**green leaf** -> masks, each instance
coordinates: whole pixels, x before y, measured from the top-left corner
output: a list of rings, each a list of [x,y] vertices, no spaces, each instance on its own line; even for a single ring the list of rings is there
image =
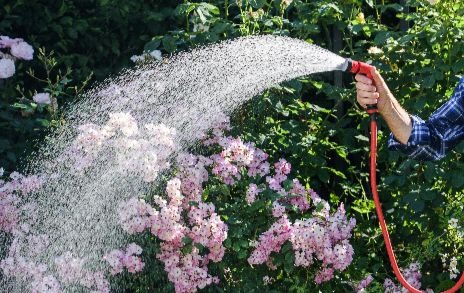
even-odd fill
[[[293,188],[293,181],[291,180],[285,180],[282,185],[283,185],[284,189],[287,191],[288,191]]]
[[[463,186],[464,184],[464,174],[461,172],[452,172],[451,183],[454,187],[459,188]]]
[[[434,190],[427,190],[425,191],[424,191],[420,194],[421,198],[425,200],[430,201],[434,200],[437,196],[438,195],[436,191]]]
[[[178,5],[174,11],[175,15],[181,16],[188,15],[199,5],[197,4],[188,2],[186,3],[185,3]]]
[[[29,109],[30,107],[30,106],[25,104],[19,103],[15,103],[11,106],[14,108],[25,110]]]
[[[404,7],[397,3],[393,3],[395,4],[391,4],[385,5],[383,9],[382,10],[384,11],[389,8],[390,8],[397,11],[403,11]]]
[[[354,201],[352,206],[351,207],[351,208],[359,213],[369,213],[375,209],[375,205],[373,200],[368,200],[358,199]]]
[[[241,246],[239,240],[238,242],[234,242],[232,248],[234,251],[239,252],[241,250]]]
[[[317,171],[317,175],[320,180],[325,183],[329,182],[330,176],[327,170],[323,169],[321,169],[321,171],[320,169],[318,173]]]
[[[344,173],[333,168],[327,167],[324,168],[328,170],[337,176],[341,178],[346,179],[346,177]]]
[[[354,137],[357,139],[363,141],[369,142],[369,138],[363,135],[360,134]]]
[[[429,88],[433,87],[433,86],[435,83],[435,77],[433,75],[429,75],[424,78],[422,83],[424,87]]]
[[[238,259],[243,259],[247,258],[248,255],[246,250],[240,250],[237,254]]]
[[[165,36],[162,41],[163,47],[166,51],[171,53],[175,51],[177,47],[176,42],[176,41],[173,37],[169,36]]]
[[[185,235],[182,239],[182,243],[186,245],[188,245],[192,243],[192,239],[190,237],[186,236]]]
[[[425,206],[425,204],[423,200],[418,199],[410,203],[411,208],[416,212],[422,212]]]
[[[161,40],[159,39],[155,39],[145,44],[144,48],[144,52],[151,52],[157,49],[161,43]]]
[[[290,251],[285,254],[285,256],[284,267],[287,272],[291,272],[293,271],[295,266],[294,265],[294,261],[295,259],[293,251]]]
[[[217,15],[221,14],[220,13],[220,11],[218,7],[214,5],[204,2],[200,4],[200,6],[205,8],[206,10],[212,14]]]
[[[49,120],[45,119],[41,119],[40,118],[36,119],[37,124],[38,124],[43,127],[49,127],[51,125]]]

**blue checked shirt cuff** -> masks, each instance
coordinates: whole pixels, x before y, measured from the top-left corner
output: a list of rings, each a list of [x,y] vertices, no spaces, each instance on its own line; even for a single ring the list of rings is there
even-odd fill
[[[393,134],[390,134],[389,141],[388,140],[389,149],[392,150],[399,151],[413,158],[425,160],[435,160],[437,159],[436,155],[431,152],[425,151],[429,148],[423,148],[423,146],[429,146],[431,142],[431,137],[429,128],[427,124],[424,120],[417,116],[411,115],[412,127],[412,131],[410,136],[406,144],[403,144],[396,139]]]

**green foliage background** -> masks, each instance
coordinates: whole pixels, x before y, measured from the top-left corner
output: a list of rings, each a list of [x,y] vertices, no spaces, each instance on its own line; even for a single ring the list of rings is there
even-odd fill
[[[425,118],[450,96],[464,68],[464,2],[443,0],[432,6],[428,1],[354,0],[333,1],[325,0],[293,0],[289,6],[278,0],[147,1],[98,0],[63,1],[9,1],[0,4],[0,32],[11,37],[22,37],[36,48],[43,47],[49,52],[54,50],[57,64],[54,70],[71,68],[63,87],[57,90],[59,109],[65,108],[67,102],[77,98],[72,93],[94,72],[93,80],[99,80],[130,64],[129,57],[142,51],[159,49],[168,54],[203,44],[245,35],[260,34],[286,35],[311,42],[357,60],[370,61],[381,71],[391,90],[408,111]],[[335,76],[332,72],[298,79],[269,90],[240,108],[233,118],[237,133],[270,153],[274,160],[284,156],[289,160],[297,177],[335,205],[344,202],[350,215],[356,217],[358,223],[353,240],[356,255],[352,265],[340,278],[319,287],[284,269],[284,281],[265,287],[247,273],[239,286],[211,287],[209,291],[288,291],[314,292],[316,288],[324,292],[350,292],[344,281],[361,279],[370,272],[376,279],[368,292],[379,292],[384,279],[392,276],[370,194],[367,172],[368,165],[367,116],[356,104],[352,77],[348,75]],[[441,265],[441,252],[458,257],[458,268],[464,269],[462,258],[464,241],[448,225],[448,219],[455,218],[463,224],[464,145],[460,145],[441,162],[417,162],[385,149],[389,130],[381,123],[378,164],[381,199],[400,265],[405,267],[414,260],[422,263],[423,285],[439,291],[450,286],[449,274]],[[0,164],[10,171],[19,168],[18,159],[30,150],[32,141],[46,129],[60,123],[60,112],[27,108],[32,114],[24,116],[24,109],[14,103],[27,104],[32,92],[42,87],[50,91],[57,89],[50,83],[44,85],[25,74],[27,67],[34,68],[37,75],[48,75],[38,60],[20,65],[15,76],[2,84],[0,95]],[[146,273],[135,278],[126,276],[119,280],[120,284],[138,292],[154,289],[166,282],[164,274]],[[373,46],[383,49],[381,54],[368,54],[368,49]],[[162,272],[160,264],[152,262],[147,265]],[[15,88],[19,85],[23,94]]]

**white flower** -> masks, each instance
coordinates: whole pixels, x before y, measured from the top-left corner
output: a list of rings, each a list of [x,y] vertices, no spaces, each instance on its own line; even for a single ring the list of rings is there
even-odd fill
[[[162,56],[162,52],[159,50],[154,50],[150,52],[149,55],[157,60],[161,61],[163,60]]]
[[[3,79],[8,78],[14,75],[15,71],[15,66],[13,60],[4,58],[2,59],[0,59],[0,78]]]
[[[27,60],[32,60],[34,51],[33,47],[31,46],[27,43],[23,41],[22,41],[12,45],[10,51],[12,55],[20,59]]]
[[[288,6],[294,1],[292,0],[283,0],[283,5],[284,3],[287,7]]]
[[[208,32],[210,27],[208,27],[210,26],[205,24],[199,23],[195,23],[193,29],[194,32]]]
[[[263,283],[266,285],[271,284],[274,280],[274,278],[272,277],[270,277],[266,275],[266,276],[263,277]]]
[[[450,279],[452,279],[456,278],[459,271],[456,267],[457,267],[457,261],[456,257],[453,256],[450,260],[450,265],[449,269],[450,275]]]
[[[4,168],[0,168],[0,177],[3,176],[4,172]]]
[[[432,5],[434,5],[438,3],[438,0],[428,0],[428,2]]]
[[[381,49],[375,46],[372,46],[374,47],[371,47],[368,49],[368,53],[371,54],[381,54],[384,52]]]
[[[37,93],[39,94],[35,94],[32,98],[37,104],[50,104],[51,102],[50,94],[48,93]]]
[[[145,60],[153,58],[160,61],[162,61],[163,60],[161,51],[159,50],[154,50],[148,53],[145,53],[141,55],[134,55],[129,59],[135,63],[140,62],[147,61]]]
[[[145,57],[144,55],[133,55],[130,59],[131,61],[135,63],[141,61],[142,61],[146,58]]]
[[[449,225],[453,228],[457,229],[458,227],[458,220],[454,218],[451,218],[448,222]]]

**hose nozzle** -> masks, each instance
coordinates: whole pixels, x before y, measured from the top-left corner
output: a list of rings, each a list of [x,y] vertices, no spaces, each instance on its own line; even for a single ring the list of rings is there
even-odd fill
[[[371,73],[371,69],[372,69],[375,67],[371,65],[360,61],[350,60],[352,59],[347,59],[348,63],[347,71],[352,72],[350,73],[356,74],[360,73],[366,75],[368,78],[373,79],[373,77]]]
[[[354,74],[358,74],[358,73],[366,75],[367,77],[373,81],[373,77],[371,73],[371,69],[375,67],[371,65],[363,62],[353,60],[348,58],[346,61],[347,62],[347,66],[346,71]],[[378,112],[377,105],[375,104],[369,104],[371,105],[367,105],[367,111],[369,114],[373,114],[377,112]]]

